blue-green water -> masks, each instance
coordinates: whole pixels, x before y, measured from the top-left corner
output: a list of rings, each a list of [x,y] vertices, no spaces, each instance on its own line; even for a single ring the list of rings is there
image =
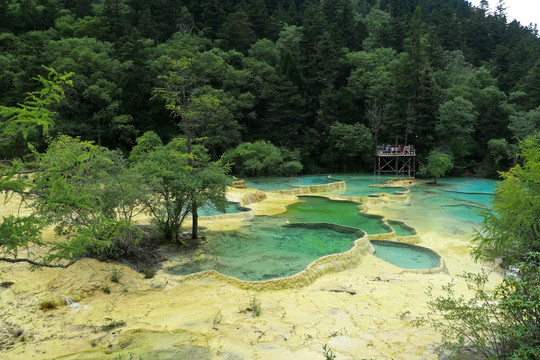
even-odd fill
[[[485,179],[444,178],[439,180],[439,185],[420,184],[411,188],[411,196],[410,206],[421,212],[429,212],[434,215],[449,218],[468,223],[479,224],[482,220],[478,213],[482,208],[491,207],[494,191],[497,181],[493,180]]]
[[[402,222],[398,221],[388,220],[389,225],[393,228],[397,236],[406,236],[415,235],[417,234],[414,228],[412,228],[408,226]]]
[[[430,249],[413,245],[395,242],[372,240],[371,242],[375,249],[374,255],[379,258],[401,268],[412,269],[428,269],[440,266],[440,256]]]
[[[249,211],[250,209],[240,206],[239,203],[233,202],[229,202],[226,207],[224,212],[219,211],[214,205],[210,203],[198,208],[198,216],[213,216],[222,214],[226,214],[242,212]]]
[[[332,174],[331,176],[333,179],[346,181],[346,190],[338,190],[331,193],[333,194],[350,197],[364,197],[369,196],[375,193],[387,193],[392,194],[398,191],[403,191],[407,189],[400,187],[374,187],[369,185],[384,184],[389,180],[398,178],[397,176],[391,175],[382,175],[360,174]]]
[[[253,188],[265,191],[269,191],[293,189],[298,186],[317,185],[327,184],[339,181],[335,179],[329,179],[327,175],[308,175],[310,176],[286,177],[258,178],[246,178],[245,181],[248,188]]]
[[[188,274],[208,270],[215,270],[223,274],[243,280],[265,280],[292,275],[301,271],[311,262],[325,255],[343,252],[349,250],[356,239],[365,235],[361,231],[329,225],[316,225],[306,224],[286,225],[284,220],[276,217],[259,216],[253,219],[248,226],[237,230],[212,233],[208,234],[209,240],[200,247],[204,257],[183,261],[177,265],[164,270],[172,274]]]
[[[331,200],[323,197],[301,196],[299,202],[287,206],[287,211],[279,215],[293,223],[331,223],[360,229],[369,234],[379,234],[388,233],[393,230],[383,223],[383,217],[374,215],[367,215],[360,212],[359,204],[348,201]]]
[[[362,214],[357,203],[346,201],[336,201],[321,197],[300,196],[300,202],[288,206],[287,211],[277,217],[257,216],[247,226],[235,231],[214,232],[207,235],[209,241],[201,246],[203,257],[186,260],[165,271],[178,274],[187,274],[210,269],[244,280],[264,280],[291,275],[303,270],[312,261],[324,255],[347,251],[361,231],[339,227],[339,225],[360,229],[370,234],[388,233],[392,230],[381,221],[379,216]],[[449,234],[467,234],[482,221],[477,210],[490,206],[496,181],[481,179],[441,179],[438,186],[423,184],[411,187],[411,200],[405,203],[390,203],[380,205],[390,219],[389,223],[399,237],[415,234],[414,226],[421,226],[424,231],[434,231]],[[439,266],[439,256],[428,249],[389,242],[375,244],[376,256],[397,266],[405,268],[431,268]],[[346,180],[349,194],[369,194],[387,189],[368,187],[374,183],[383,183],[394,177],[350,174],[332,175],[333,180]],[[302,183],[297,178],[261,179],[270,190],[282,189]],[[325,176],[313,176],[302,179],[303,184],[331,181]],[[284,218],[293,224],[286,227]],[[331,223],[336,225],[323,225],[319,223]],[[293,223],[312,223],[297,225]]]

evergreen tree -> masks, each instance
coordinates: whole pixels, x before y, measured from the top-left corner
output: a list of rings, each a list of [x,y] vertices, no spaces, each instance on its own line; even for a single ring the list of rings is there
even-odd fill
[[[229,15],[221,27],[218,33],[218,36],[221,40],[221,47],[225,50],[230,50],[235,49],[245,54],[250,47],[256,40],[256,35],[252,28],[251,24],[247,15],[243,12],[239,11]]]

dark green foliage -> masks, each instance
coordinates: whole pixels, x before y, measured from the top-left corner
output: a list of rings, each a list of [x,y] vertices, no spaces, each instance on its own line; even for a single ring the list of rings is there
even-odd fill
[[[433,177],[435,185],[437,183],[437,179],[443,176],[450,171],[453,167],[453,157],[446,152],[439,150],[432,150],[427,158],[426,164],[420,166],[418,173],[421,176],[428,176]]]
[[[538,61],[530,70],[528,74],[521,80],[517,87],[521,91],[525,93],[522,99],[519,104],[520,104],[523,110],[531,110],[537,108],[540,104],[540,61]]]
[[[357,164],[361,161],[371,164],[373,150],[375,145],[370,131],[363,125],[359,123],[352,125],[344,124],[337,122],[330,127],[330,134],[329,138],[334,156],[331,160],[336,164],[342,164],[344,169],[336,169],[346,171],[354,170],[350,166],[346,168],[346,165],[352,163]]]
[[[256,36],[248,17],[244,12],[240,11],[229,15],[221,27],[217,34],[222,41],[220,46],[225,50],[230,50],[234,49],[246,53],[249,48],[256,40]]]
[[[438,143],[443,147],[447,148],[453,156],[456,163],[460,163],[466,156],[470,154],[471,149],[474,145],[472,136],[477,119],[477,114],[472,103],[459,96],[442,104],[439,109],[439,116],[435,128],[436,133],[439,134]]]
[[[282,148],[281,149],[270,143],[265,141],[257,141],[253,143],[243,143],[239,145],[234,149],[227,152],[223,155],[222,161],[231,165],[233,173],[242,176],[254,177],[255,176],[285,176],[296,175],[302,170],[302,166],[299,160],[299,154]]]
[[[533,134],[540,131],[540,106],[535,109],[531,110],[527,112],[522,111],[515,114],[510,117],[510,123],[508,127],[512,132],[515,138],[520,139],[525,139],[528,135]]]
[[[133,165],[134,170],[146,180],[140,187],[150,195],[144,198],[144,209],[151,217],[166,240],[183,241],[180,237],[182,223],[195,207],[201,206],[207,202],[211,202],[219,209],[223,209],[226,203],[225,194],[226,187],[229,182],[225,174],[226,169],[219,162],[211,163],[204,147],[200,145],[194,145],[189,152],[185,139],[178,138],[174,139],[166,145],[159,145],[153,140],[155,144],[149,150],[144,139],[153,138],[153,134],[145,134],[132,151],[139,155],[133,158],[137,161]],[[142,152],[139,146],[144,147]]]
[[[156,78],[170,74],[170,60],[191,59],[187,74],[196,80],[188,87],[194,99],[212,95],[221,104],[194,134],[193,138],[205,138],[205,144],[213,160],[243,142],[267,141],[299,152],[306,171],[332,170],[330,129],[335,123],[367,125],[379,142],[413,143],[420,155],[442,145],[454,154],[457,170],[472,173],[493,174],[496,167],[506,167],[509,163],[486,160],[486,149],[492,139],[504,139],[512,146],[534,123],[534,112],[539,106],[540,39],[536,30],[507,20],[502,7],[494,14],[463,1],[451,0],[364,1],[342,0],[307,1],[231,0],[174,1],[106,0],[98,2],[79,0],[64,2],[24,0],[0,2],[0,105],[13,109],[38,87],[29,80],[43,72],[41,64],[74,74],[72,88],[66,90],[66,101],[48,110],[57,114],[52,135],[65,134],[128,153],[135,144],[135,139],[147,131],[153,131],[166,141],[186,133],[177,114],[172,116],[153,95],[154,90],[165,85]],[[29,127],[26,140],[14,137],[9,147],[0,148],[1,157],[10,159],[20,154],[27,141],[42,151],[48,140],[34,127]],[[473,105],[464,110],[471,116],[460,116],[458,128],[464,129],[454,141],[449,135],[455,118],[447,114],[459,97]],[[374,128],[368,112],[375,103],[380,109],[379,125]],[[486,161],[488,168],[477,166]]]

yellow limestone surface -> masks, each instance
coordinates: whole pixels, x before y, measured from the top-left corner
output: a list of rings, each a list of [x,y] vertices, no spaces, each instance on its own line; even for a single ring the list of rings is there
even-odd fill
[[[14,283],[6,288],[0,287],[0,359],[127,359],[132,352],[134,359],[280,359],[303,360],[324,359],[322,347],[325,343],[336,355],[336,359],[435,359],[434,346],[440,337],[434,329],[412,327],[409,321],[412,316],[425,314],[426,286],[432,285],[437,289],[454,278],[459,292],[467,293],[465,286],[455,275],[464,271],[479,272],[483,266],[472,262],[468,254],[468,234],[439,234],[438,227],[446,229],[447,223],[434,223],[433,219],[416,219],[408,213],[405,222],[416,229],[421,239],[420,245],[432,248],[444,258],[449,273],[421,274],[407,272],[368,254],[353,268],[322,275],[307,286],[277,290],[246,290],[215,277],[201,277],[182,281],[182,277],[158,272],[153,279],[144,279],[142,275],[124,266],[104,263],[88,259],[82,260],[67,269],[45,269],[31,272],[25,264],[0,264],[0,283]],[[250,206],[255,214],[277,214],[285,210],[284,206],[297,201],[295,196],[267,193],[267,198]],[[403,210],[387,204],[373,204],[368,211],[398,219]],[[234,219],[232,225],[221,219],[215,222],[215,229],[242,226],[242,219]],[[110,282],[110,273],[114,266],[122,271],[120,283]],[[248,309],[254,296],[260,303],[260,317]],[[246,190],[236,188],[229,193],[229,199],[242,196]],[[101,327],[116,322],[126,322],[123,326],[110,330]],[[14,210],[12,203],[0,210],[2,217]],[[492,285],[501,281],[500,275],[492,273]],[[66,295],[78,305],[71,307],[66,305]],[[331,290],[355,291],[355,295]],[[104,286],[110,287],[110,295],[103,292]],[[204,226],[214,228],[209,220]],[[50,231],[46,237],[54,239]]]

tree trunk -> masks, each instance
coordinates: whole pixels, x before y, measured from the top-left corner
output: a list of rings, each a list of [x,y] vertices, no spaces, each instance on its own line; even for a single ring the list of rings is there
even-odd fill
[[[192,207],[192,239],[197,239],[198,235],[198,220],[197,205],[194,203]]]
[[[198,219],[197,204],[192,199],[192,239],[197,239],[198,235]],[[188,154],[192,154],[191,133],[188,126],[185,126],[186,144],[186,146]],[[188,164],[193,168],[195,166],[192,159],[190,157],[188,160]]]

